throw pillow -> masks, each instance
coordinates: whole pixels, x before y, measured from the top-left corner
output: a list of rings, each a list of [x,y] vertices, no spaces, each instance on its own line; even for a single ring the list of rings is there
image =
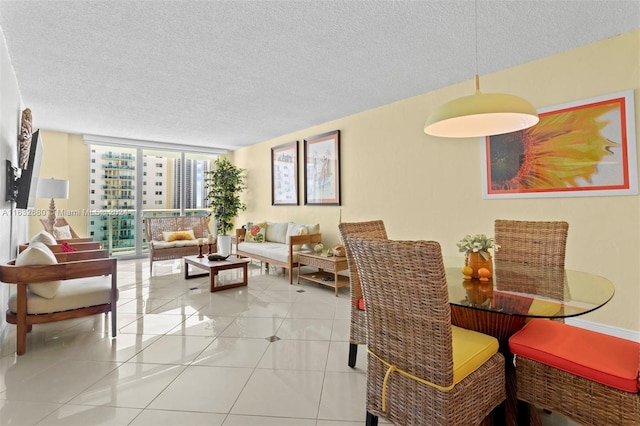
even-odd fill
[[[66,242],[62,242],[60,246],[63,253],[70,252],[76,252],[77,250],[77,249],[72,247],[65,241]]]
[[[267,224],[263,222],[261,223],[254,223],[247,231],[245,237],[245,242],[256,243],[261,243],[265,242],[265,238],[267,226]]]
[[[286,235],[286,243],[289,244],[289,237],[292,236],[307,235],[308,233],[307,227],[304,225],[293,223],[289,223]],[[302,249],[302,245],[294,245],[293,248],[294,251],[298,251]]]
[[[320,233],[320,225],[318,224],[308,224],[306,225],[307,229],[309,235],[310,234],[311,235]]]
[[[309,235],[317,234],[320,233],[320,228],[319,224],[307,224],[306,227]],[[309,244],[304,244],[302,247],[303,250],[313,250],[313,245]]]
[[[164,241],[170,242],[182,240],[196,240],[193,229],[189,230],[173,231],[168,231],[162,232]]]
[[[41,242],[48,245],[53,245],[57,244],[57,243],[53,235],[52,236],[49,232],[42,230],[44,231],[41,231],[33,237],[32,238],[31,237],[30,244],[36,242]]]
[[[18,255],[15,262],[16,267],[17,266],[50,265],[56,264],[58,263],[56,258],[52,251],[43,243],[37,241],[29,244],[29,247]],[[28,289],[33,293],[39,296],[49,299],[54,298],[61,284],[60,280],[52,281],[35,284],[28,284]]]
[[[55,227],[53,229],[55,238],[58,239],[71,239],[72,237],[69,225],[63,225],[65,226],[57,227],[53,226]]]
[[[265,240],[269,242],[275,242],[285,244],[287,243],[287,238],[288,222],[267,222],[267,226],[266,231]]]

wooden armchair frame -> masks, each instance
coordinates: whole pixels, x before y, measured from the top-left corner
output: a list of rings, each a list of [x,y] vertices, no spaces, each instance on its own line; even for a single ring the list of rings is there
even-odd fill
[[[102,313],[111,312],[112,338],[116,336],[117,332],[116,308],[118,299],[117,278],[117,259],[109,258],[107,249],[92,251],[64,253],[55,254],[60,263],[52,265],[15,266],[15,260],[0,266],[0,282],[16,285],[17,297],[17,307],[16,312],[12,312],[8,308],[6,314],[6,322],[17,325],[17,340],[16,351],[19,356],[26,352],[27,333],[31,330],[33,325],[64,320]],[[100,276],[111,275],[111,297],[109,303],[99,305],[84,307],[58,312],[39,314],[29,314],[27,308],[28,295],[27,290],[28,284],[58,280],[67,280],[79,278]]]
[[[55,254],[59,253],[63,253],[62,248],[62,242],[67,242],[68,246],[77,250],[78,252],[83,251],[100,251],[103,247],[101,242],[94,241],[89,239],[88,241],[57,240],[60,244],[51,245],[47,244],[47,247]],[[20,253],[29,247],[29,244],[20,244],[19,247],[19,253]]]

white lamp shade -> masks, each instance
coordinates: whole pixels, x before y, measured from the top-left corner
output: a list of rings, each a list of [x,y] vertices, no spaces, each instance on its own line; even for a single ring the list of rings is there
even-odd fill
[[[424,132],[432,136],[459,138],[487,136],[509,133],[529,128],[539,122],[539,118],[535,109],[528,101],[513,95],[497,93],[484,94],[479,91],[479,79],[476,75],[476,90],[474,94],[449,101],[436,109],[428,118],[424,127]]]
[[[67,199],[69,194],[69,180],[64,180],[56,179],[50,178],[52,179],[39,179],[38,184],[37,193],[37,197],[41,198],[62,199]]]

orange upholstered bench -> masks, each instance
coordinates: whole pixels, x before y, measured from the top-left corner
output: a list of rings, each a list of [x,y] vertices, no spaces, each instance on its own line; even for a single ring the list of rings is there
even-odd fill
[[[640,418],[640,343],[635,342],[554,321],[533,318],[524,328],[513,335],[509,341],[509,348],[515,356],[518,398],[564,415],[584,424],[636,424]]]

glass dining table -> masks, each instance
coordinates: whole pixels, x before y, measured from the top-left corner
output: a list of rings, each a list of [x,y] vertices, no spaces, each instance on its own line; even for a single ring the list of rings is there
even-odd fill
[[[494,262],[493,275],[486,281],[475,279],[465,279],[461,270],[465,260],[458,258],[445,258],[446,273],[451,311],[452,324],[496,337],[499,341],[501,353],[505,356],[506,372],[507,400],[505,404],[505,423],[517,425],[524,424],[541,424],[534,410],[529,410],[528,404],[518,403],[516,390],[515,371],[513,367],[513,357],[508,348],[508,338],[522,328],[528,319],[533,318],[561,319],[583,315],[596,310],[603,306],[613,297],[615,290],[613,283],[604,277],[587,272],[527,265],[508,262]]]

